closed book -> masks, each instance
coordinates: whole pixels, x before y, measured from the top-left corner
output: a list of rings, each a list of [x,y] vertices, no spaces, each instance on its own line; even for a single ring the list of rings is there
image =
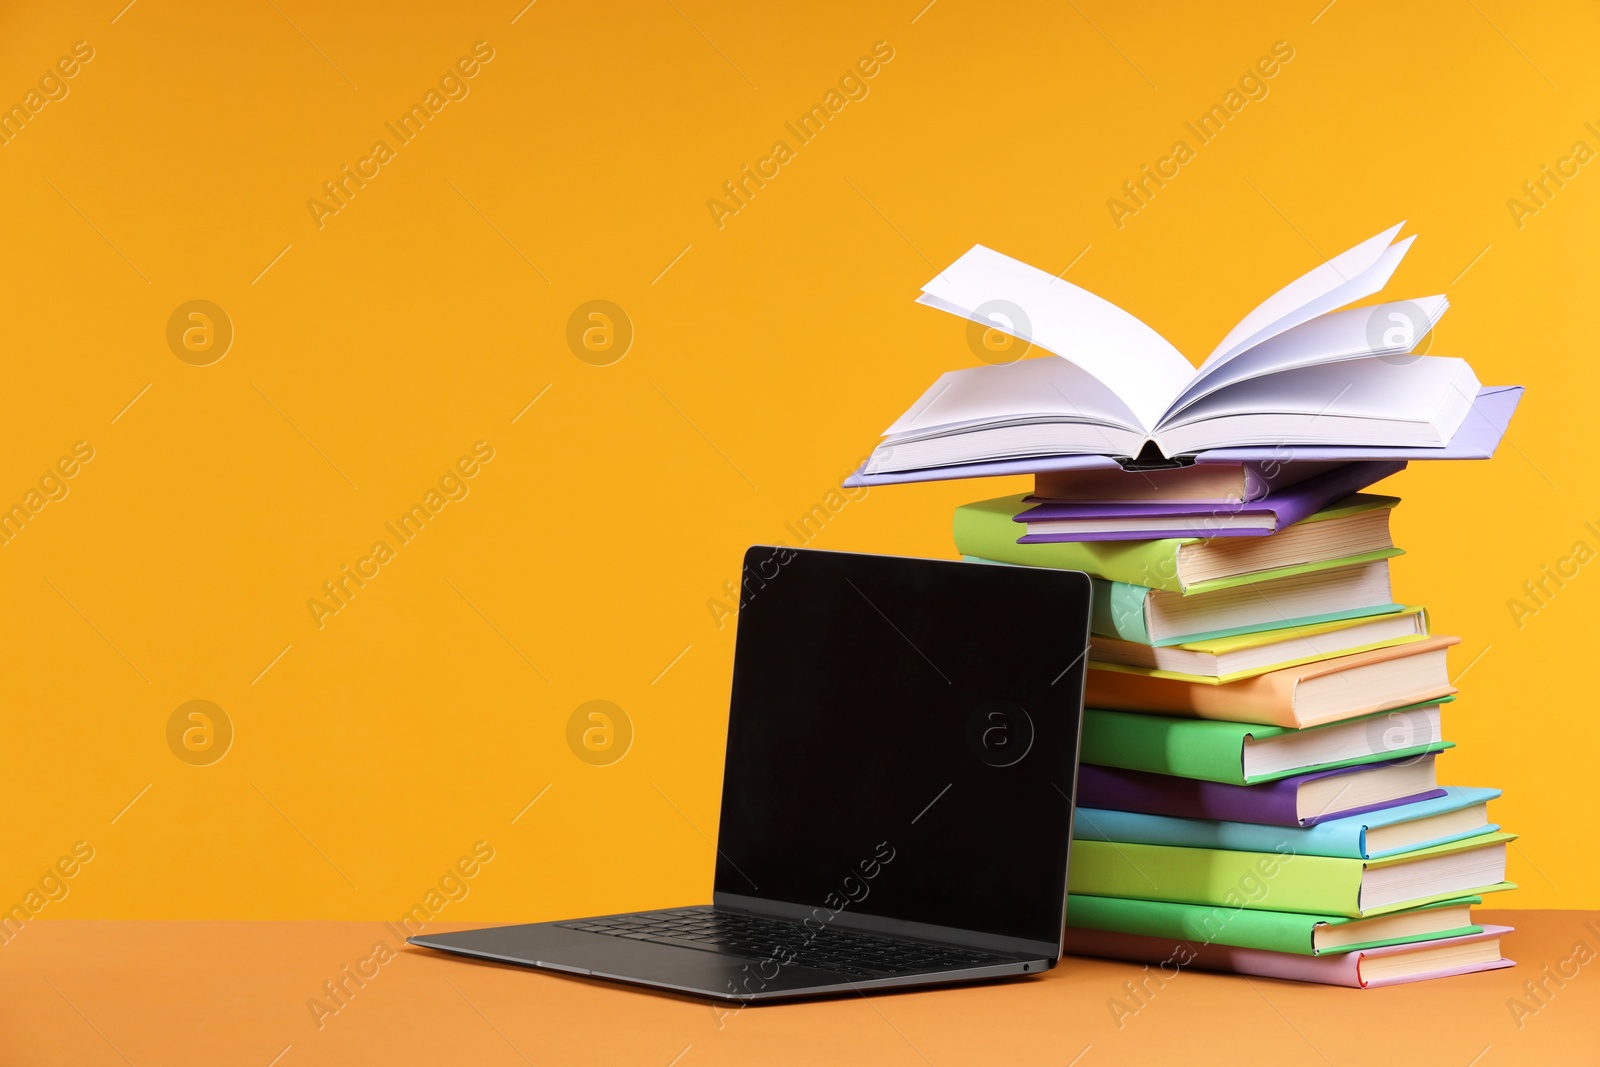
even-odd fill
[[[1161,678],[1109,669],[1087,670],[1086,704],[1092,707],[1301,728],[1356,717],[1456,693],[1448,678],[1445,650],[1460,640],[1455,637],[1434,636],[1414,642],[1323,660],[1226,683]]]
[[[1487,803],[1500,795],[1499,790],[1447,787],[1443,796],[1332,819],[1324,819],[1305,827],[1288,827],[1247,822],[1181,817],[1087,807],[1079,800],[1074,823],[1074,838],[1093,840],[1260,852],[1285,852],[1299,856],[1377,859],[1453,842],[1500,829],[1487,819]]]
[[[1091,630],[1094,634],[1149,646],[1162,647],[1277,631],[1397,612],[1402,608],[1392,600],[1388,559],[1381,559],[1267,579],[1250,579],[1201,592],[1186,594],[1097,578],[1093,579]]]
[[[1178,538],[1126,541],[1082,541],[1018,545],[1019,528],[1013,519],[1025,506],[1021,494],[958,506],[952,525],[956,547],[962,554],[1005,563],[1078,570],[1100,578],[1179,593],[1208,591],[1252,580],[1258,581],[1400,555],[1390,536],[1388,516],[1398,499],[1358,494],[1334,508],[1326,509],[1270,538]]]
[[[1015,516],[1015,522],[1026,525],[1022,544],[1192,536],[1213,537],[1264,536],[1276,533],[1405,468],[1405,462],[1362,462],[1343,465],[1251,502],[1195,502],[1175,500],[1156,500],[1092,503],[1065,501],[1043,501]]]
[[[1189,968],[1355,988],[1373,988],[1499,969],[1514,965],[1501,954],[1501,938],[1514,931],[1509,927],[1485,926],[1476,933],[1426,942],[1400,944],[1333,955],[1310,956],[1107,931],[1067,928],[1064,948],[1072,954],[1160,965],[1174,975]]]
[[[1386,858],[1371,860],[1087,840],[1074,840],[1069,868],[1069,892],[1279,911],[1367,917],[1465,895],[1495,891],[1504,881],[1507,844],[1515,835],[1495,832]]]
[[[1163,501],[1203,501],[1226,503],[1253,501],[1343,465],[1338,462],[1307,463],[1258,461],[1227,464],[1192,464],[1181,467],[1131,471],[1119,467],[1041,472],[1035,475],[1033,500],[1044,501],[1106,502],[1148,500]]]
[[[1088,807],[1186,818],[1207,819],[1281,827],[1307,827],[1325,821],[1443,796],[1445,791],[1437,786],[1433,754],[1301,774],[1253,785],[1226,784],[1212,781],[1088,764],[1081,765],[1077,782],[1077,804]]]
[[[1307,624],[1161,647],[1096,635],[1091,638],[1089,666],[1122,670],[1159,677],[1215,683],[1228,682],[1320,660],[1419,640],[1429,634],[1426,613],[1418,607],[1382,615]]]
[[[1466,896],[1360,920],[1342,916],[1305,914],[1072,894],[1068,899],[1067,926],[1083,929],[1102,930],[1313,956],[1476,933],[1482,928],[1471,921],[1470,906],[1483,902],[1481,896]]]
[[[1251,785],[1303,774],[1403,758],[1409,759],[1453,746],[1442,738],[1440,704],[1454,698],[1444,698],[1321,726],[1299,729],[1230,721],[1200,719],[1101,709],[1084,711],[1081,758],[1084,763],[1236,785]]]

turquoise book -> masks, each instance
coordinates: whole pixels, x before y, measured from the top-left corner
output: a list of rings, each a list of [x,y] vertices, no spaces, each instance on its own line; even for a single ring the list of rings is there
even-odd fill
[[[1377,859],[1453,842],[1500,829],[1487,819],[1487,803],[1502,794],[1496,789],[1445,787],[1443,796],[1319,822],[1309,827],[1289,827],[1240,822],[1199,819],[1080,807],[1074,822],[1074,839],[1357,859]]]

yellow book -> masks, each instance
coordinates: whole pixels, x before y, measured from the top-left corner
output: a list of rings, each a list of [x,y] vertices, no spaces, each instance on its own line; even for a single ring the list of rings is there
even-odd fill
[[[1407,607],[1400,611],[1382,615],[1332,621],[1203,640],[1162,648],[1096,635],[1091,638],[1089,667],[1206,684],[1221,684],[1330,658],[1421,640],[1430,634],[1426,611],[1419,607]]]

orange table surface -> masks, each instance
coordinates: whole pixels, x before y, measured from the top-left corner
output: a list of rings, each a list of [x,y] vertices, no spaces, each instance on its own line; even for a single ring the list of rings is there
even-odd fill
[[[1159,981],[1138,966],[1070,957],[1046,975],[1000,983],[739,1009],[595,981],[461,960],[410,947],[398,951],[369,978],[334,1012],[323,988],[396,935],[380,923],[37,921],[0,950],[0,1064],[232,1064],[279,1067],[313,1064],[505,1064],[621,1063],[660,1067],[698,1067],[703,1064],[864,1063],[879,1067],[959,1063],[1144,1064],[1240,1063],[1492,1067],[1503,1064],[1600,1064],[1600,911],[1483,911],[1482,921],[1516,926],[1505,947],[1517,968],[1366,992],[1186,971]]]

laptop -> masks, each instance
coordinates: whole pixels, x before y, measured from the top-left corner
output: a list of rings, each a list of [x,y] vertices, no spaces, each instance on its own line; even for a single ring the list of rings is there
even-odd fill
[[[1090,611],[1090,579],[1073,571],[760,546],[745,553],[711,903],[694,906],[416,936],[409,943],[464,956],[744,1003],[1035,974],[1055,966],[1061,954]]]

